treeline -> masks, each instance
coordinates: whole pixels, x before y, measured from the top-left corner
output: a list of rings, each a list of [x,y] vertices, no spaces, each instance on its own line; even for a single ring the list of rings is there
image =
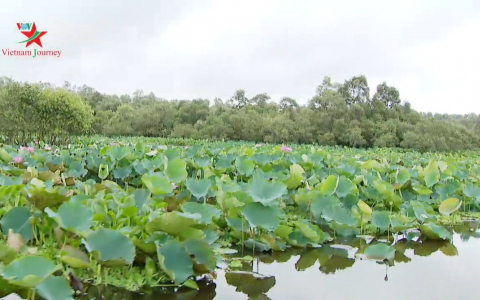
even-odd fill
[[[418,149],[422,151],[476,149],[480,149],[480,114],[457,115],[422,113],[413,110],[408,102],[402,103],[399,91],[395,88],[384,83],[378,85],[372,96],[365,76],[357,76],[340,83],[333,82],[327,76],[318,87],[314,96],[304,105],[299,105],[295,99],[285,97],[276,102],[265,93],[248,98],[244,90],[237,90],[230,99],[218,99],[168,100],[159,98],[152,93],[147,95],[138,90],[132,95],[105,95],[88,86],[74,87],[67,83],[59,90],[68,90],[71,97],[79,98],[93,110],[93,118],[84,118],[87,123],[75,129],[82,128],[85,133],[93,133],[111,136],[147,136],[237,140],[277,143],[301,143],[358,147],[397,147]],[[0,83],[0,87],[4,92],[0,93],[0,109],[2,102],[17,101],[11,90],[11,86],[22,86],[25,91],[33,87],[43,90],[55,90],[50,84],[21,84],[4,78]],[[62,110],[54,111],[53,114],[63,114]]]

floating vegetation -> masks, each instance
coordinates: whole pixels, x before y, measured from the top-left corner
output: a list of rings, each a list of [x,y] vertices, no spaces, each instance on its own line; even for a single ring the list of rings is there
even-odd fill
[[[197,279],[205,276],[213,278],[226,253],[239,248],[247,255],[258,253],[286,253],[293,250],[328,249],[335,252],[347,250],[334,247],[334,239],[367,236],[376,241],[358,253],[369,259],[388,263],[401,256],[395,239],[399,234],[407,236],[415,234],[423,240],[439,241],[449,251],[453,233],[445,225],[478,215],[480,204],[480,159],[477,153],[421,153],[389,149],[368,150],[303,146],[253,145],[235,142],[195,144],[188,147],[181,146],[146,145],[143,140],[116,140],[114,144],[107,140],[79,139],[76,143],[64,148],[38,144],[20,148],[6,145],[0,148],[0,222],[3,237],[0,244],[0,276],[9,284],[28,291],[27,298],[33,299],[36,293],[47,300],[72,299],[74,290],[83,293],[83,285],[109,284],[136,291],[149,287],[172,285],[194,290],[199,289]],[[237,271],[254,259],[248,256],[241,259],[230,259],[227,265]],[[226,280],[241,289],[250,281],[233,272]],[[267,277],[263,279],[265,291],[276,283]],[[305,258],[301,265],[308,265],[310,258]],[[329,270],[327,262],[320,267]],[[346,264],[353,264],[351,257]]]

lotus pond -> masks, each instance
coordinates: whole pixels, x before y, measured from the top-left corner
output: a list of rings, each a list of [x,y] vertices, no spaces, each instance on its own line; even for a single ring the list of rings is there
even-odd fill
[[[480,207],[480,156],[475,152],[449,153],[422,153],[390,149],[369,150],[305,146],[256,145],[245,143],[200,143],[184,146],[179,143],[160,145],[150,139],[124,140],[90,139],[84,138],[62,148],[37,143],[23,147],[4,145],[0,148],[0,222],[2,233],[0,248],[0,293],[18,292],[27,300],[39,295],[44,299],[72,299],[74,292],[67,278],[70,273],[82,281],[89,295],[114,293],[133,299],[144,293],[176,287],[179,292],[170,294],[171,299],[213,299],[216,288],[229,285],[252,299],[266,299],[266,294],[275,284],[275,277],[258,275],[264,273],[279,276],[286,273],[281,290],[305,279],[303,273],[283,270],[309,270],[319,261],[321,274],[326,274],[357,265],[378,269],[380,263],[384,273],[396,264],[409,261],[409,250],[420,256],[439,250],[446,255],[457,255],[455,225],[465,224],[470,230],[458,231],[462,235],[479,236],[476,231]],[[364,270],[356,273],[363,281],[371,275]],[[443,265],[447,269],[457,270],[453,263]],[[413,276],[418,272],[413,269],[406,276]],[[126,290],[136,292],[126,296]],[[111,287],[99,292],[106,285]]]

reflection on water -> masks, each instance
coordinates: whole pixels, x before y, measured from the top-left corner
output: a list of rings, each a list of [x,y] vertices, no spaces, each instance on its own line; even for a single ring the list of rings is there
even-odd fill
[[[204,280],[199,282],[200,291],[183,288],[175,290],[154,290],[144,294],[127,292],[116,288],[89,287],[86,299],[164,300],[258,299],[363,299],[478,299],[480,295],[480,285],[478,281],[480,274],[480,238],[479,223],[473,221],[454,228],[454,242],[423,240],[418,234],[412,233],[402,236],[386,237],[395,242],[396,254],[393,262],[379,262],[368,260],[362,255],[366,247],[380,241],[371,237],[359,237],[347,239],[338,239],[332,244],[316,249],[291,249],[285,252],[277,252],[256,255],[254,262],[243,262],[242,267],[233,272],[221,270],[215,282]],[[252,255],[245,252],[237,255]]]

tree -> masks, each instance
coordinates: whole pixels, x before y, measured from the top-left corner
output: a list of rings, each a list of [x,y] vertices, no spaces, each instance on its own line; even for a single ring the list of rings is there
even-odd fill
[[[269,95],[266,93],[261,93],[263,94],[258,94],[255,96],[250,100],[251,104],[256,105],[260,107],[262,107],[266,105],[268,100],[270,100],[271,99]]]
[[[86,134],[90,132],[93,116],[93,109],[77,95],[65,89],[59,89],[47,88],[43,85],[37,84],[20,83],[12,81],[4,86],[0,91],[0,132],[7,136],[11,142],[23,144],[35,140],[40,140],[52,143],[60,143],[70,135]]]
[[[326,76],[325,76],[323,80],[321,85],[318,86],[316,91],[318,96],[323,96],[327,91],[331,91],[336,92],[338,91],[341,85],[337,83],[333,83],[330,77]]]
[[[373,97],[373,101],[379,101],[385,104],[386,106],[387,107],[391,109],[397,105],[399,105],[401,101],[400,100],[400,95],[398,90],[394,87],[389,87],[385,82],[382,83],[377,86],[377,91]]]
[[[367,80],[365,76],[361,75],[362,76],[355,76],[350,79],[345,81],[343,85],[339,88],[339,92],[343,95],[348,106],[354,103],[364,103],[370,101],[370,93],[368,84]]]
[[[239,90],[238,89],[229,101],[233,108],[241,108],[245,107],[249,104],[249,100],[245,95],[245,91],[242,89]]]
[[[292,112],[300,107],[299,106],[297,102],[297,101],[289,97],[283,97],[280,102],[279,107],[280,111],[283,112],[287,111]]]

